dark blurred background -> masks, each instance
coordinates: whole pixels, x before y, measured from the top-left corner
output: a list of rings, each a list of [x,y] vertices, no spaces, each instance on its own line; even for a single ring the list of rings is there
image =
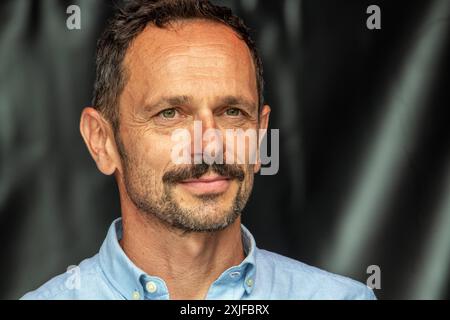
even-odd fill
[[[243,222],[253,233],[259,247],[278,252],[310,264],[366,282],[368,265],[378,265],[381,270],[381,289],[374,291],[379,299],[448,299],[450,295],[450,129],[448,113],[449,104],[449,25],[450,1],[283,0],[279,1],[237,0],[215,2],[230,5],[253,29],[265,63],[266,99],[272,108],[271,128],[280,128],[280,170],[276,176],[257,176],[253,195],[243,217]],[[113,219],[120,215],[115,179],[99,174],[83,143],[78,128],[81,109],[91,104],[96,40],[113,8],[113,2],[97,0],[7,0],[0,2],[0,231],[0,299],[14,299],[97,252]],[[71,3],[81,7],[81,30],[68,30],[66,9]],[[366,8],[372,4],[381,7],[381,30],[368,30]]]

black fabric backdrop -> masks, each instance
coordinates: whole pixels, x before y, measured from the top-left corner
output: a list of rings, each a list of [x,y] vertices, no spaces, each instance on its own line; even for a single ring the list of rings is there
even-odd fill
[[[253,233],[259,246],[365,282],[369,265],[378,265],[381,270],[381,289],[374,292],[380,299],[411,298],[440,299],[449,298],[450,228],[449,95],[449,23],[450,1],[283,0],[275,1],[220,1],[229,5],[253,27],[265,63],[266,99],[272,108],[271,128],[280,128],[280,170],[276,176],[257,176],[253,195],[243,215],[243,222]],[[0,2],[0,244],[0,298],[15,299],[71,266],[96,253],[112,220],[120,215],[117,192],[113,178],[101,176],[89,156],[77,129],[81,108],[90,104],[93,82],[95,42],[111,10],[111,1],[10,0]],[[381,30],[368,30],[366,9],[371,3],[381,7]],[[72,3],[81,7],[81,30],[68,30],[66,9]]]

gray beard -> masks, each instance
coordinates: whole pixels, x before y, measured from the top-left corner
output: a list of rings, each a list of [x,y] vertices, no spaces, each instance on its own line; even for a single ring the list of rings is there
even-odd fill
[[[210,206],[214,206],[220,195],[213,195],[197,196],[202,202],[201,208],[191,209],[181,208],[173,196],[173,183],[164,183],[163,195],[158,199],[152,199],[152,187],[148,181],[154,181],[155,177],[151,170],[136,170],[140,172],[138,173],[132,168],[139,168],[138,161],[127,154],[119,136],[116,139],[118,147],[124,166],[124,185],[129,198],[142,215],[150,220],[154,221],[154,217],[164,225],[170,228],[174,228],[187,232],[211,232],[223,230],[233,223],[239,217],[247,202],[253,182],[252,179],[247,190],[241,190],[244,186],[244,178],[243,176],[238,179],[239,187],[237,194],[231,206],[219,218],[212,218],[208,214],[202,215],[198,214],[200,209]]]
[[[125,181],[125,186],[129,197],[140,213],[149,218],[155,217],[166,226],[187,232],[213,232],[222,230],[233,224],[240,215],[248,199],[244,199],[241,193],[242,183],[231,207],[218,219],[212,219],[207,215],[202,216],[198,214],[198,210],[194,210],[181,208],[177,202],[173,197],[171,186],[165,185],[163,197],[158,201],[152,201],[147,193],[144,197],[138,192],[137,192],[130,182],[126,174]],[[202,209],[210,206],[214,206],[220,195],[214,195],[197,196],[202,202]]]

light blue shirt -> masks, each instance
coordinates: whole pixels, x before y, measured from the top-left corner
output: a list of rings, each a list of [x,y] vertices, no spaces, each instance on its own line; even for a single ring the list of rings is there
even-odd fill
[[[281,255],[258,248],[252,234],[241,224],[243,244],[246,257],[239,265],[228,268],[213,282],[208,291],[206,299],[222,299],[226,300],[245,299],[375,299],[375,295],[366,285],[345,277],[333,274],[327,272]],[[26,294],[22,299],[123,299],[138,300],[169,299],[170,295],[163,279],[147,274],[131,262],[122,249],[119,242],[122,236],[122,226],[121,219],[117,219],[112,224],[98,254],[81,262],[78,266],[65,273],[55,277],[36,290]]]

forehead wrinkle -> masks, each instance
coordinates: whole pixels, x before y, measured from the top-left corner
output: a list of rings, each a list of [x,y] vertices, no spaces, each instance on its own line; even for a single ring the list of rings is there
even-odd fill
[[[229,50],[215,49],[208,45],[200,46],[205,48],[205,50],[201,50],[199,46],[193,45],[187,46],[177,45],[162,49],[159,53],[152,50],[154,52],[142,51],[137,53],[137,59],[133,59],[135,63],[139,63],[143,68],[153,70],[151,69],[158,70],[162,68],[176,66],[176,68],[184,65],[192,67],[206,68],[210,67],[235,68],[239,67],[241,59],[235,52]],[[249,71],[253,72],[254,70]]]
[[[156,61],[144,58],[149,54],[137,51],[137,54],[150,63],[141,63],[140,59],[129,59],[135,63],[128,67],[134,70],[130,73],[130,77],[129,81],[137,83],[144,87],[146,91],[151,91],[153,82],[156,81],[164,81],[166,75],[170,75],[174,81],[181,78],[201,80],[206,77],[210,81],[214,80],[219,81],[234,82],[240,77],[246,77],[245,82],[251,85],[256,85],[253,74],[253,70],[248,68],[242,68],[239,63],[239,58],[231,54],[222,54],[199,57],[188,54],[180,54],[172,53],[169,55],[160,55],[161,61]],[[163,78],[155,78],[157,74],[162,74]]]
[[[175,31],[171,28],[160,28],[152,26],[147,27],[131,44],[125,56],[124,62],[129,75],[128,83],[132,83],[140,88],[140,94],[129,92],[137,102],[146,99],[149,92],[156,86],[161,86],[162,82],[170,81],[166,86],[170,86],[172,81],[195,80],[199,81],[197,85],[201,84],[205,79],[219,83],[228,83],[243,80],[250,86],[252,91],[256,88],[255,66],[249,48],[229,27],[213,23],[215,28],[219,27],[221,32],[212,33],[199,25],[190,24],[190,29],[186,26]],[[200,29],[201,33],[206,33],[206,39],[200,33],[191,32],[196,29]],[[188,38],[191,33],[195,39]],[[242,62],[245,57],[247,63]],[[212,25],[207,25],[210,30]],[[165,76],[170,74],[171,78]],[[175,44],[170,42],[177,41]]]
[[[182,77],[197,78],[206,77],[219,80],[222,78],[227,81],[232,80],[242,79],[247,83],[256,85],[256,82],[254,78],[254,70],[247,65],[243,67],[238,57],[220,53],[213,55],[194,56],[189,54],[182,54],[172,53],[163,57],[164,60],[159,63],[155,63],[151,65],[151,72],[163,74],[163,78],[166,75],[170,75],[175,78]]]
[[[176,54],[179,48],[180,53],[186,54],[186,51],[202,56],[208,51],[221,52],[222,55],[227,56],[233,59],[241,60],[240,53],[248,58],[252,69],[255,71],[253,60],[250,50],[243,40],[229,27],[216,22],[200,20],[194,20],[187,23],[181,21],[175,26],[171,26],[164,28],[160,28],[150,25],[133,41],[126,55],[127,62],[138,61],[145,61],[149,60],[151,64],[155,64],[161,59]],[[137,54],[136,60],[132,57]],[[216,32],[218,28],[221,32]],[[172,45],[171,41],[176,43]]]

